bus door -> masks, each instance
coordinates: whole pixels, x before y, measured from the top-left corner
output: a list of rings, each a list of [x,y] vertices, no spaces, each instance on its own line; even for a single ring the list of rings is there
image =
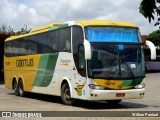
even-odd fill
[[[77,70],[78,71],[74,72],[74,76],[76,76],[75,82],[74,86],[75,84],[74,88],[76,91],[76,96],[77,98],[81,97],[81,98],[86,96],[87,84],[86,69],[86,61],[84,57],[84,47],[81,43],[81,45],[79,45],[78,50],[78,56],[77,58],[79,59],[75,60],[75,61],[77,69]]]

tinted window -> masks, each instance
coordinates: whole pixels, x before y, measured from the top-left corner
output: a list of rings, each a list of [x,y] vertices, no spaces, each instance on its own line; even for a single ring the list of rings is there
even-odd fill
[[[69,27],[70,28],[66,28],[60,29],[58,35],[59,33],[59,51],[71,52],[71,28]]]
[[[7,41],[5,44],[5,54],[7,57],[18,56],[26,55],[35,54],[37,53],[37,44],[34,40],[33,42],[33,39],[31,40],[32,37],[26,37],[24,38],[20,38],[16,40],[11,41]]]
[[[52,48],[53,53],[54,52],[57,52],[58,50],[58,34],[57,33],[59,32],[55,31],[52,31],[48,33],[48,44],[50,48]]]
[[[37,40],[38,38],[37,44],[38,42],[38,53],[41,53],[39,54],[43,53],[47,53],[51,50],[48,49],[50,49],[48,45],[47,33],[41,33],[43,34],[38,34],[37,38],[38,36]]]
[[[37,36],[35,35],[30,37],[29,38],[27,42],[28,46],[27,44],[28,54],[37,54],[38,52],[38,46],[36,40],[37,42]]]
[[[84,50],[84,46],[82,45],[80,45],[79,49],[79,53],[78,56],[79,54],[78,67],[78,71],[81,76],[86,77],[86,63],[85,59],[84,55],[85,57]]]
[[[9,41],[5,43],[5,50],[4,48],[5,54],[6,56],[11,57],[12,56],[13,46],[13,42],[11,41]]]
[[[48,32],[43,33],[34,35],[27,37],[20,38],[15,40],[5,42],[5,55],[9,57],[15,56],[28,55],[37,54],[41,54],[55,52],[63,51],[67,52],[71,52],[71,28],[67,27],[69,28],[65,28]]]
[[[13,43],[14,48],[13,46],[14,49],[14,54],[15,52],[14,56],[19,55],[26,55],[27,53],[27,43],[26,39],[22,38],[21,38],[17,40],[14,40]]]
[[[83,44],[83,38],[84,40],[83,36],[83,32],[81,27],[75,26],[72,28],[72,34],[73,34],[72,38],[73,44],[73,53],[76,54],[78,53],[78,48],[80,44]]]
[[[81,44],[83,44],[83,38],[84,40],[83,36],[83,32],[81,27],[77,26],[73,26],[72,29],[72,36],[73,50],[73,55],[76,67],[78,68],[76,69],[80,68],[78,66],[79,57],[78,59],[78,49]]]

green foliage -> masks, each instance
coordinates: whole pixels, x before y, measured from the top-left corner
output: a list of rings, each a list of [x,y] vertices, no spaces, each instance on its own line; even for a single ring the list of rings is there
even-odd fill
[[[154,19],[156,14],[158,16],[157,23],[156,21],[155,26],[160,24],[160,0],[142,0],[141,5],[140,3],[139,11],[145,18],[149,20],[150,23],[152,19],[153,21]]]
[[[15,33],[11,27],[9,26],[10,27],[6,27],[6,25],[1,25],[0,28],[0,33],[5,34],[14,35]]]
[[[5,25],[1,25],[0,28],[0,33],[4,34],[13,35],[20,35],[24,34],[29,33],[31,29],[28,29],[27,25],[25,25],[17,32],[14,31],[10,26],[8,27]]]
[[[24,34],[29,33],[31,29],[28,30],[28,29],[27,25],[24,25],[24,27],[20,29],[21,30],[16,33],[19,35],[20,35]]]
[[[147,39],[153,42],[156,46],[160,45],[160,30],[156,30],[158,31],[155,31],[151,33],[147,36]]]

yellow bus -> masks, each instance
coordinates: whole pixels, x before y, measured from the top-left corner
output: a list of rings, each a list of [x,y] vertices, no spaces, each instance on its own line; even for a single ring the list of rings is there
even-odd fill
[[[140,99],[144,97],[145,91],[145,65],[144,61],[143,44],[140,35],[139,29],[136,25],[129,23],[116,21],[98,20],[85,20],[83,21],[72,21],[61,23],[54,23],[49,25],[34,29],[30,33],[22,35],[9,37],[5,40],[4,55],[4,69],[5,85],[6,87],[15,91],[15,95],[20,96],[24,96],[25,92],[29,92],[60,96],[64,104],[71,105],[74,103],[76,99],[91,100],[103,100],[113,104],[117,104],[123,99]],[[155,59],[156,55],[155,48],[151,42],[147,41],[147,45],[150,47],[151,53],[151,58]]]

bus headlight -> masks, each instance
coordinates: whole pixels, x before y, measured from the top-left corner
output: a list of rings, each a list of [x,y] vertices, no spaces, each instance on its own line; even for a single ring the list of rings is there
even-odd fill
[[[136,89],[140,89],[145,88],[145,83],[142,83],[134,87]]]
[[[92,89],[100,90],[104,90],[106,88],[104,87],[99,85],[91,84],[88,86]]]

